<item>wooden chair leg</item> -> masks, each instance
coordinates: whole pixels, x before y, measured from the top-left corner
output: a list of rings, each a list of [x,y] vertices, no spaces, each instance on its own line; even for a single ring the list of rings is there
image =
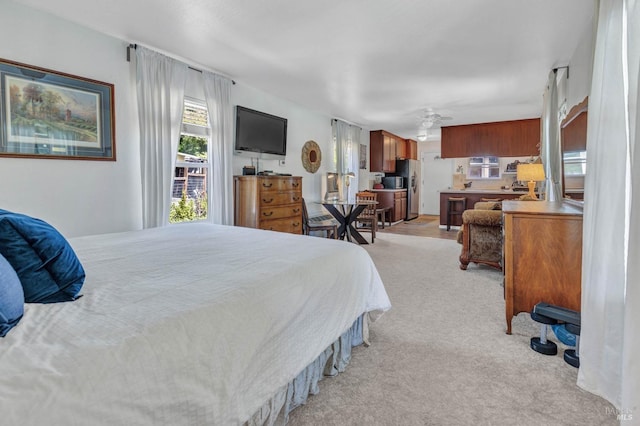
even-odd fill
[[[377,228],[377,216],[372,222],[372,228],[371,232],[372,234],[372,239],[371,241],[373,245],[375,237],[375,236]]]

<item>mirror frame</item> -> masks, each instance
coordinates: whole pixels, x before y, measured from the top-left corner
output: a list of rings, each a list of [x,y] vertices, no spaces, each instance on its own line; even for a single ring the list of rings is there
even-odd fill
[[[301,158],[303,166],[307,172],[311,173],[315,173],[319,169],[322,159],[321,150],[318,144],[312,140],[308,140],[304,145],[302,149],[302,153]]]
[[[567,198],[565,181],[564,160],[564,153],[568,142],[573,147],[583,147],[586,151],[587,131],[588,105],[588,96],[583,101],[578,104],[573,106],[565,118],[561,121],[561,154],[562,186],[563,198]]]

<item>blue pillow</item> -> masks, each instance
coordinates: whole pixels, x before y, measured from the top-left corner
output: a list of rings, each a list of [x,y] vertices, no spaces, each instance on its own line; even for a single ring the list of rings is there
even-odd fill
[[[24,298],[23,289],[15,271],[7,260],[0,254],[0,337],[4,337],[22,318],[24,311]]]
[[[23,287],[25,302],[53,303],[57,302],[72,301],[77,298],[85,279],[85,272],[75,253],[64,237],[54,228],[42,220],[0,209],[0,252],[9,262],[17,274]]]

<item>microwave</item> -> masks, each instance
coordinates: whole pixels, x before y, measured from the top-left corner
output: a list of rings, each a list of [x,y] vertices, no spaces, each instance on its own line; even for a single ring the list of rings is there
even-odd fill
[[[403,177],[399,176],[393,176],[389,177],[383,177],[383,185],[385,189],[402,189],[403,187]]]

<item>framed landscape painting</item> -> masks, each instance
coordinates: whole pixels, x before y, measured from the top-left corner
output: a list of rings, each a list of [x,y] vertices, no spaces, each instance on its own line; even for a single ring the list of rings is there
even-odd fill
[[[114,86],[110,84],[20,63],[0,59],[0,156],[40,158],[76,159],[116,161],[115,143]]]

